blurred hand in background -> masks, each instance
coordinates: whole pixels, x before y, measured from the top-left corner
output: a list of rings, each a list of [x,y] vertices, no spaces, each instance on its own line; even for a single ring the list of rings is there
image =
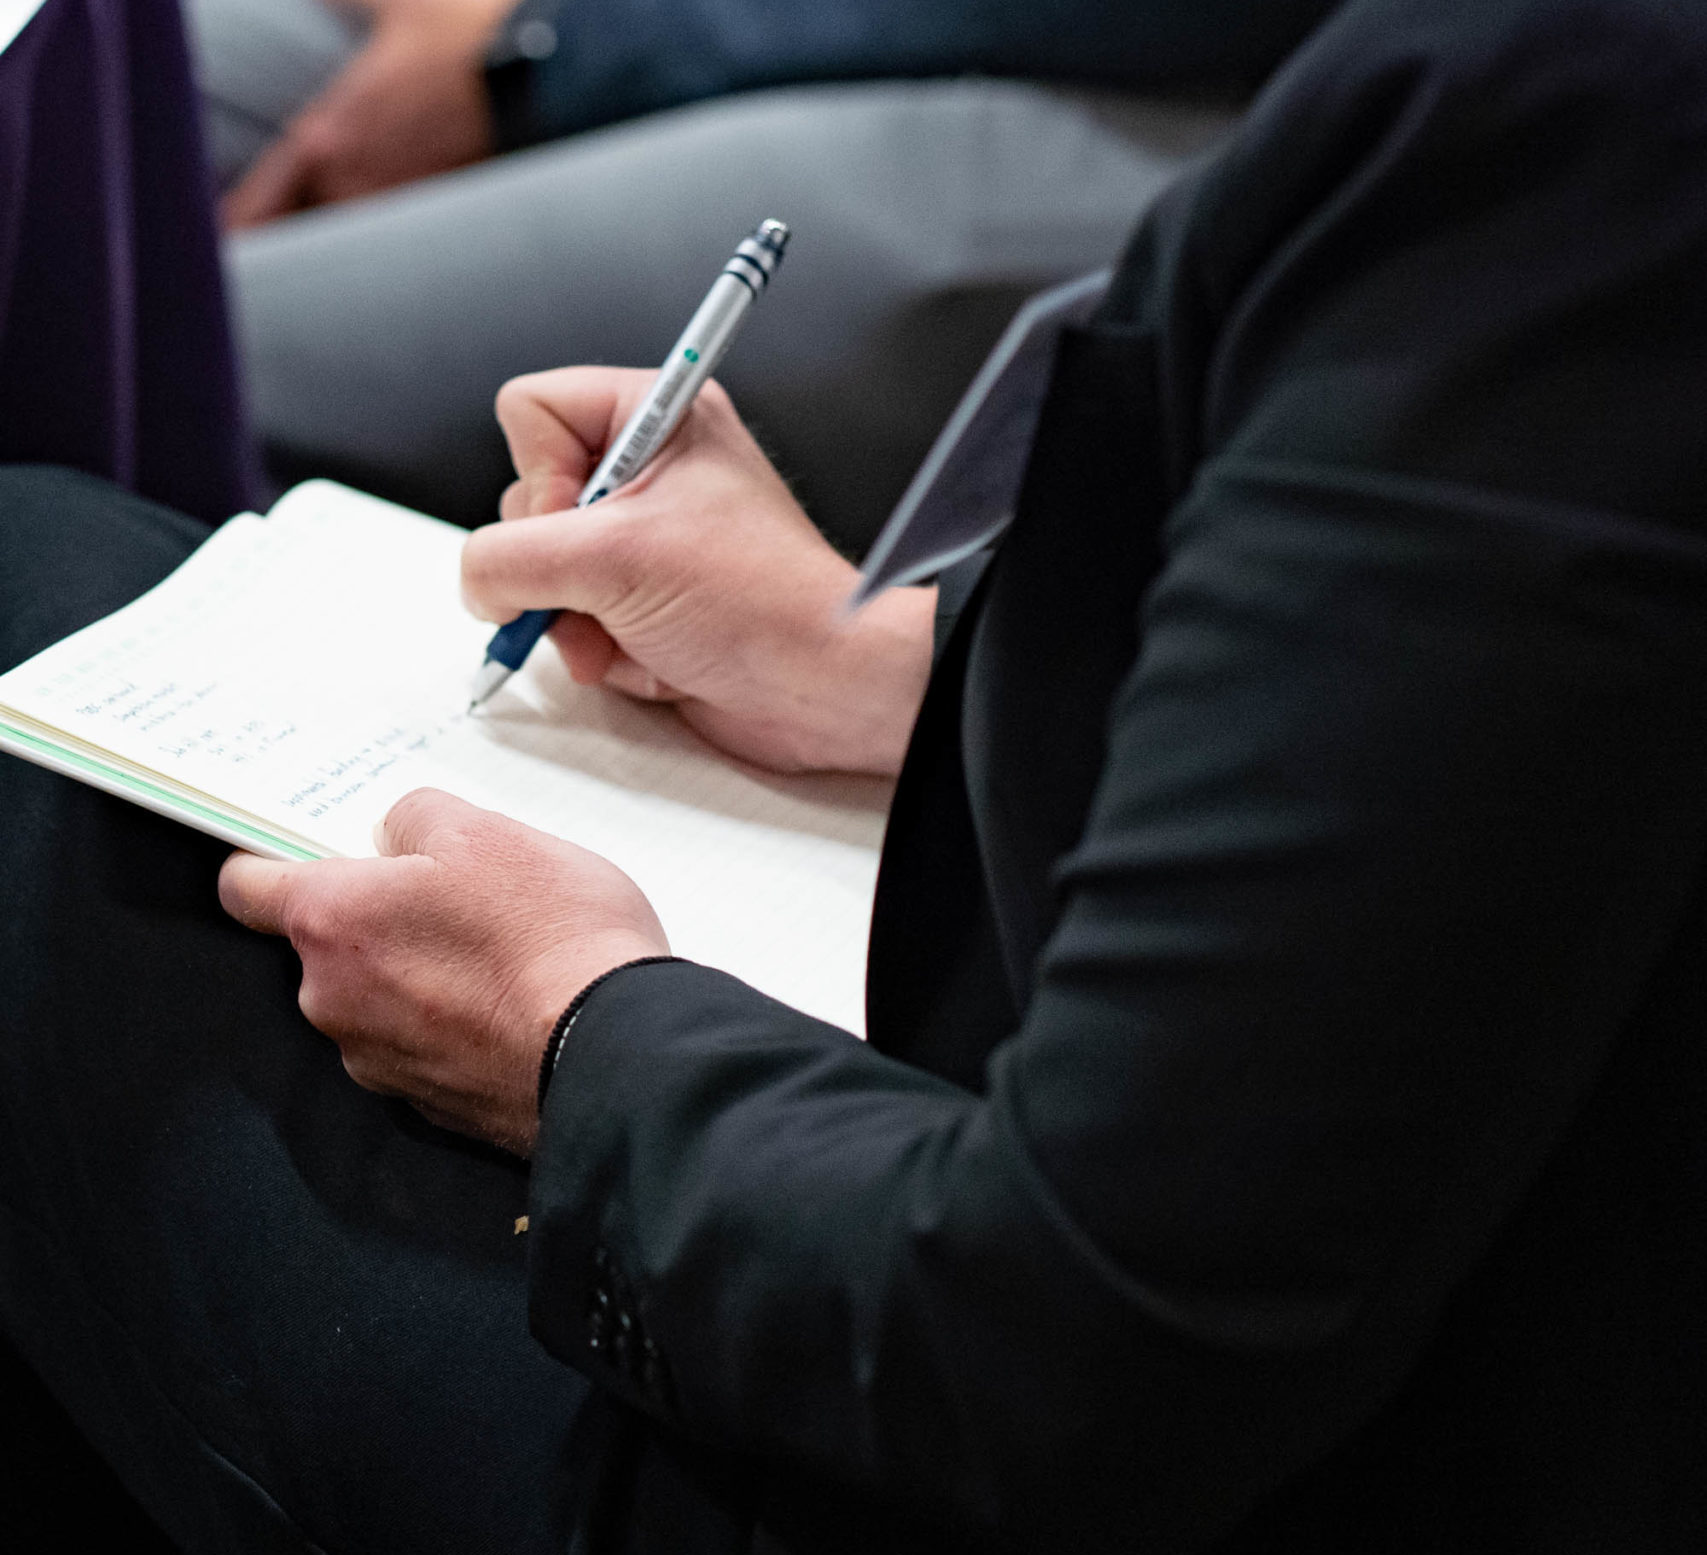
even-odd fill
[[[290,213],[370,193],[483,159],[495,149],[491,113],[482,68],[491,38],[515,0],[341,0],[345,7],[370,19],[367,42],[344,69],[290,123],[224,200],[223,219],[229,229],[254,226]]]

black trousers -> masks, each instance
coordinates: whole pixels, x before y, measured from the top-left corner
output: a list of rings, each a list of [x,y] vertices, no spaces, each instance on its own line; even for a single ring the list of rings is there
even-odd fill
[[[172,1540],[191,1551],[563,1551],[602,1421],[585,1382],[534,1344],[525,1319],[524,1166],[426,1125],[409,1108],[359,1090],[343,1073],[337,1052],[294,1009],[298,966],[287,943],[247,933],[219,912],[214,889],[223,845],[6,755],[0,762],[0,1326]],[[168,573],[207,532],[202,525],[78,474],[0,468],[0,665],[10,666],[134,597]]]

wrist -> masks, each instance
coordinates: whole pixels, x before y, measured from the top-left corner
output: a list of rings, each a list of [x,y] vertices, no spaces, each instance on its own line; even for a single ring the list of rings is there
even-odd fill
[[[929,677],[932,658],[935,590],[931,587],[891,588],[833,627],[825,642],[821,683],[830,693],[823,706],[824,720],[817,734],[822,747],[812,765],[828,769],[898,775]]]
[[[619,973],[633,968],[683,959],[667,954],[648,954],[620,963],[599,974],[581,988],[554,1023],[542,1055],[537,1084],[536,1110],[543,1111],[550,1084],[570,1034],[588,999],[600,986]]]

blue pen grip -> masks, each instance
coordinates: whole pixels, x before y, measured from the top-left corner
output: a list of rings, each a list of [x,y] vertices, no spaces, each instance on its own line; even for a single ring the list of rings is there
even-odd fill
[[[534,646],[558,614],[556,610],[538,609],[525,612],[499,629],[491,640],[486,651],[487,659],[501,664],[512,672],[520,669]]]

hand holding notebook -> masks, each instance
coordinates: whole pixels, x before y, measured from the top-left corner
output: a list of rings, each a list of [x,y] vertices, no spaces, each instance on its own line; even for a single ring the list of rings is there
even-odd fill
[[[243,922],[290,936],[304,959],[303,1008],[341,1044],[351,1073],[462,1130],[525,1150],[534,1124],[526,1080],[554,1009],[614,964],[674,949],[852,1030],[862,1026],[864,941],[888,789],[929,668],[929,591],[898,591],[851,617],[842,609],[856,574],[817,536],[720,395],[700,402],[663,460],[596,510],[525,515],[474,536],[322,481],[296,489],[265,520],[249,514],[226,523],[170,578],[142,598],[0,678],[0,745],[281,862],[239,857],[226,866],[223,896]],[[524,381],[508,393],[503,414],[521,474],[506,511],[538,505],[590,457],[646,376],[586,368]],[[467,707],[467,676],[486,631],[458,602],[461,593],[495,619],[538,604],[592,613],[599,637],[579,636],[571,615],[559,633],[581,685],[555,654],[540,654],[475,715]],[[377,861],[311,864],[310,859],[377,852]]]
[[[670,946],[646,898],[623,872],[596,854],[434,790],[417,790],[392,807],[378,831],[379,860],[284,863],[234,853],[220,874],[220,898],[227,911],[251,929],[290,937],[304,964],[300,1004],[309,1021],[340,1043],[349,1075],[370,1090],[407,1096],[431,1121],[531,1155],[541,1088],[541,1046],[571,996],[619,965],[669,956]]]
[[[714,751],[670,707],[644,705],[605,688],[574,685],[556,654],[541,654],[476,716],[467,714],[467,677],[488,632],[458,601],[462,531],[325,482],[293,491],[264,519],[245,515],[223,525],[173,576],[137,601],[0,677],[0,745],[278,860],[374,854],[374,827],[401,796],[420,787],[438,788],[614,859],[652,902],[677,953],[722,967],[805,1009],[857,1029],[862,1008],[864,935],[889,786],[878,778],[828,774],[783,778]]]

